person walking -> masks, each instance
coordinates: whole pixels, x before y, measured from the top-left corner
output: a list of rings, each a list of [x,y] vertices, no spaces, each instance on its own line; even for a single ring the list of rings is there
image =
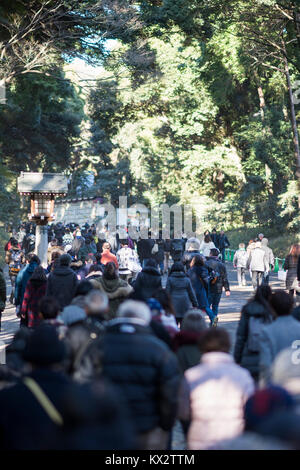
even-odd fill
[[[252,277],[252,284],[254,290],[263,283],[264,279],[268,275],[270,268],[268,262],[266,253],[261,246],[261,242],[256,242],[255,247],[250,253],[247,263],[247,268],[251,269]]]
[[[222,262],[225,263],[225,249],[229,247],[230,245],[229,241],[223,230],[221,230],[219,235],[218,242],[218,248],[221,254],[222,258]]]
[[[105,265],[102,277],[90,281],[94,288],[98,289],[106,294],[109,300],[109,309],[108,318],[111,319],[115,317],[119,306],[133,291],[133,288],[124,280],[119,277],[118,270],[113,262],[110,262]]]
[[[230,296],[230,288],[225,264],[219,260],[219,249],[212,249],[205,265],[211,270],[215,277],[213,281],[215,281],[210,283],[208,295],[208,300],[209,306],[213,312],[215,317],[214,320],[214,326],[216,326],[218,321],[218,317],[219,305],[221,299],[223,288],[224,288],[226,296]]]
[[[264,252],[265,250],[267,263],[269,267],[269,271],[266,273],[264,281],[267,284],[269,284],[269,275],[270,271],[273,271],[275,266],[274,255],[272,250],[268,245],[268,239],[264,237],[261,241],[261,247]]]
[[[170,254],[174,263],[176,262],[180,262],[181,261],[184,249],[184,242],[182,238],[171,239]]]
[[[102,344],[103,356],[103,376],[108,379],[119,388],[128,407],[137,431],[140,448],[144,450],[167,450],[171,430],[175,422],[177,405],[177,399],[180,377],[177,360],[175,356],[168,346],[156,337],[149,327],[151,319],[151,313],[149,307],[141,302],[129,300],[121,305],[117,313],[117,318],[108,323]]]
[[[161,275],[156,266],[156,262],[152,259],[149,259],[146,265],[138,275],[135,281],[133,281],[132,285],[134,289],[136,299],[141,300],[146,300],[150,298],[155,296],[156,292],[162,287],[161,280]]]
[[[205,235],[203,240],[200,245],[200,251],[205,257],[209,257],[211,248],[212,249],[217,247],[215,245],[212,241],[210,235]]]
[[[55,297],[59,304],[61,309],[69,305],[75,295],[76,289],[79,282],[76,274],[70,267],[72,260],[71,256],[68,254],[63,254],[59,259],[59,263],[49,275],[48,279],[46,295],[49,296]]]
[[[271,324],[266,326],[263,328],[259,337],[259,356],[260,384],[265,385],[270,381],[271,367],[276,355],[282,350],[293,345],[293,341],[298,342],[300,337],[300,323],[291,315],[293,308],[293,298],[283,290],[278,290],[271,295],[270,304],[275,314],[275,319]]]
[[[254,297],[248,301],[246,305],[243,306],[236,334],[236,339],[234,351],[234,358],[236,363],[247,369],[251,374],[255,381],[258,382],[259,376],[259,350],[260,352],[259,336],[264,325],[270,324],[274,319],[272,313],[272,309],[269,302],[271,298],[272,292],[271,288],[267,285],[263,285],[258,287]]]
[[[106,265],[109,262],[113,262],[118,270],[119,267],[117,257],[112,253],[111,252],[111,247],[109,243],[110,242],[104,242],[102,248],[101,263],[102,265]]]
[[[179,262],[175,262],[172,266],[167,281],[166,287],[166,291],[170,294],[175,312],[177,322],[180,323],[182,320],[185,314],[192,306],[196,308],[198,307],[197,299],[189,277],[185,273],[183,264]]]
[[[190,268],[187,274],[191,280],[194,291],[195,292],[198,304],[198,308],[205,311],[209,318],[212,326],[216,326],[215,317],[216,317],[214,313],[210,308],[208,300],[208,296],[210,281],[210,277],[209,272],[205,264],[205,259],[202,255],[197,255],[193,257],[191,263]]]
[[[0,268],[0,332],[1,330],[1,326],[2,314],[5,308],[6,304],[6,298],[7,292],[6,283],[2,268]]]
[[[139,264],[137,253],[132,249],[128,247],[128,238],[120,240],[121,247],[118,251],[116,255],[119,268],[119,274],[122,279],[128,281],[133,278],[134,280],[138,273],[143,268]]]
[[[185,248],[185,251],[182,258],[182,262],[184,265],[187,272],[190,268],[190,265],[192,260],[196,255],[200,255],[200,247],[201,243],[200,242],[197,238],[193,237],[192,237],[187,240]]]
[[[247,285],[246,280],[246,275],[245,277],[246,272],[248,257],[247,251],[245,249],[245,244],[240,242],[239,246],[239,250],[236,251],[233,260],[233,267],[237,269],[237,275],[238,283],[239,287],[245,286]]]
[[[283,269],[287,271],[286,280],[286,288],[289,292],[289,294],[293,297],[295,292],[300,292],[300,289],[298,284],[297,275],[297,271],[298,261],[300,253],[300,244],[293,244],[290,249],[289,253],[286,257],[284,262]]]
[[[17,316],[20,316],[20,309],[22,305],[26,287],[29,280],[36,268],[36,267],[40,265],[40,260],[35,254],[29,253],[26,258],[26,266],[21,270],[17,276],[15,284],[15,298],[16,312]],[[23,324],[21,319],[21,325]]]
[[[216,329],[209,329],[201,335],[199,346],[202,355],[200,364],[185,371],[179,395],[179,407],[178,416],[188,430],[187,437],[188,450],[205,450],[212,447],[222,440],[237,437],[244,429],[244,406],[247,400],[254,392],[254,382],[248,371],[236,364],[229,353],[231,344],[229,336],[226,330],[220,328]]]
[[[39,302],[46,294],[47,282],[47,278],[44,270],[41,266],[37,266],[34,271],[26,286],[26,287],[22,304],[20,311],[20,315],[23,321],[23,324],[31,328],[36,328],[40,324],[41,320],[39,313]]]
[[[8,266],[9,273],[9,277],[11,282],[11,286],[10,303],[13,304],[14,300],[15,289],[15,285],[17,276],[21,270],[24,265],[26,260],[23,252],[20,247],[20,245],[16,239],[12,238],[10,244],[10,249],[6,253],[5,261]]]

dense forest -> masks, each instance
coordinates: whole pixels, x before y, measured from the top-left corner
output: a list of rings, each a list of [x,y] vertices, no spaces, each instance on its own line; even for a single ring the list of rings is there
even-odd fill
[[[113,202],[121,195],[127,195],[130,203],[139,202],[149,204],[167,203],[196,204],[201,211],[207,227],[222,226],[226,228],[268,226],[298,230],[300,226],[299,204],[300,155],[297,123],[300,117],[300,5],[298,0],[82,0],[0,0],[0,87],[6,91],[6,99],[0,102],[0,221],[19,217],[20,202],[16,190],[16,178],[20,171],[62,171],[69,176],[69,196],[102,196]],[[95,79],[71,79],[65,70],[76,58],[102,68]]]

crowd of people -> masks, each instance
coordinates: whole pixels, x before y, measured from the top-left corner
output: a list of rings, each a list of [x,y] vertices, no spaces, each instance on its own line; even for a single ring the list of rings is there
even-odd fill
[[[49,228],[48,266],[44,267],[32,250],[33,227],[22,226],[6,245],[6,260],[12,285],[11,302],[15,304],[21,327],[6,349],[6,364],[0,367],[0,449],[45,449],[170,450],[175,423],[180,426],[189,450],[212,449],[298,449],[300,445],[300,418],[299,414],[300,370],[297,349],[300,338],[300,309],[294,307],[293,289],[272,291],[266,273],[272,269],[272,253],[264,236],[246,249],[241,245],[233,261],[237,268],[239,284],[245,285],[245,269],[250,269],[255,289],[253,297],[242,308],[234,345],[225,329],[218,326],[218,310],[223,290],[228,297],[230,290],[224,254],[229,242],[223,231],[204,234],[204,239],[190,238],[163,240],[159,235],[137,240],[107,232],[98,238],[95,226],[57,225]],[[300,253],[294,248],[287,259],[288,270],[294,270],[298,285],[296,256]],[[5,309],[6,287],[4,275],[0,272],[0,308]],[[262,252],[263,266],[257,263]]]

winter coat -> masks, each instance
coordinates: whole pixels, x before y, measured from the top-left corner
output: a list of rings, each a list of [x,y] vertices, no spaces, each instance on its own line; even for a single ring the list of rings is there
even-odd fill
[[[188,369],[200,363],[201,354],[198,345],[199,339],[202,333],[198,333],[190,331],[186,331],[182,330],[174,337],[173,342],[173,348],[176,354],[179,363],[179,367],[182,373],[182,374]],[[203,321],[204,324],[203,329],[206,329],[206,325],[204,319]]]
[[[250,268],[251,271],[268,272],[269,272],[270,268],[268,262],[266,253],[263,249],[259,248],[254,248],[250,253],[247,263],[247,268]]]
[[[137,294],[138,298],[146,300],[150,298],[155,296],[156,292],[162,287],[161,280],[161,276],[158,270],[154,267],[146,266],[138,275],[136,279],[132,285],[136,294]]]
[[[218,240],[218,249],[221,251],[225,248],[229,247],[230,245],[229,241],[226,235],[224,234],[223,236],[219,235]]]
[[[152,256],[152,250],[155,243],[155,240],[153,239],[142,239],[137,242],[137,252],[141,262],[145,259],[150,259]]]
[[[210,250],[216,248],[214,243],[213,242],[209,242],[207,243],[203,241],[202,242],[200,246],[200,251],[205,257],[209,257],[210,255]]]
[[[270,268],[273,269],[275,264],[274,257],[274,255],[272,249],[268,247],[268,240],[267,238],[263,238],[261,242],[261,249],[266,253],[266,257],[268,265],[272,267]]]
[[[58,431],[59,426],[52,421],[30,389],[20,380],[15,386],[9,387],[0,391],[0,448],[3,450],[45,450],[50,448]],[[68,409],[68,402],[66,398],[75,386],[67,377],[60,373],[52,371],[48,369],[37,369],[29,376],[35,380],[64,419]]]
[[[179,261],[181,260],[182,254],[184,250],[185,244],[183,239],[172,239],[171,242],[170,253],[174,262]]]
[[[1,316],[1,312],[5,309],[6,301],[6,291],[7,293],[6,287],[6,283],[4,275],[2,270],[0,267],[0,314]]]
[[[239,268],[245,268],[247,267],[248,255],[247,251],[244,249],[240,249],[236,251],[233,260],[233,266]]]
[[[250,350],[248,346],[249,328],[249,319],[253,317],[261,319],[261,328],[265,324],[269,323],[273,320],[269,317],[269,313],[261,303],[254,301],[246,303],[242,309],[241,315],[236,334],[236,339],[234,351],[234,358],[236,363],[247,369],[255,379],[258,379],[259,373],[259,351],[255,352]]]
[[[101,264],[105,265],[109,262],[113,262],[118,270],[119,266],[118,263],[117,258],[114,254],[107,250],[104,250],[106,251],[102,253],[101,260]]]
[[[39,310],[38,308],[40,299],[46,295],[47,284],[47,280],[44,281],[40,280],[35,280],[30,279],[27,284],[21,308],[20,313],[23,318],[27,320],[27,324],[29,328],[34,328],[38,326],[41,321],[39,317]]]
[[[29,280],[38,264],[33,262],[33,263],[28,264],[26,267],[21,270],[17,276],[15,286],[15,303],[17,306],[21,306],[23,301],[25,291],[28,280]]]
[[[192,307],[198,307],[198,304],[195,293],[190,280],[185,273],[181,272],[173,272],[168,278],[166,286],[166,291],[170,294],[173,306],[176,314],[176,318],[183,318],[186,312]]]
[[[134,273],[133,268],[139,264],[138,256],[134,250],[128,247],[124,247],[119,250],[118,251],[116,255],[118,264],[119,266],[119,273],[122,274],[131,274],[133,271]]]
[[[283,269],[287,271],[286,280],[286,289],[288,290],[292,290],[293,283],[297,280],[297,275],[298,257],[294,257],[290,255],[288,255],[285,259]]]
[[[203,355],[200,364],[186,371],[180,392],[179,401],[179,418],[185,421],[191,421],[187,438],[189,450],[204,450],[223,440],[236,437],[244,430],[244,417],[243,408],[247,400],[254,392],[254,382],[249,372],[236,364],[230,355],[222,352],[211,352]]]
[[[170,431],[176,418],[177,396],[179,384],[179,371],[176,357],[164,343],[154,336],[150,328],[143,326],[135,319],[118,318],[109,323],[103,342],[103,375],[113,383],[118,386],[123,396],[126,400],[138,433],[144,433],[159,427],[166,431]]]
[[[164,241],[161,239],[157,239],[159,240],[155,240],[156,245],[157,243],[158,249],[157,253],[153,254],[152,253],[152,257],[156,262],[158,264],[164,261]]]
[[[300,322],[290,315],[286,315],[284,316],[277,317],[275,321],[269,325],[265,326],[262,330],[260,337],[260,357],[259,362],[260,374],[260,378],[263,383],[267,383],[270,379],[270,368],[277,354],[283,349],[291,347],[294,341],[299,341],[300,337]]]
[[[57,266],[54,271],[49,274],[48,278],[47,291],[45,295],[55,297],[59,304],[61,309],[62,309],[70,304],[75,294],[78,283],[79,282],[76,274],[70,267],[66,266]]]
[[[209,307],[207,295],[210,280],[209,279],[209,274],[208,269],[204,266],[193,266],[187,273],[191,280],[192,286],[196,295],[198,305],[200,309],[205,309]]]
[[[207,267],[219,273],[219,277],[215,283],[216,284],[210,284],[209,291],[214,294],[217,293],[222,293],[224,287],[225,291],[229,291],[230,289],[228,280],[227,275],[226,267],[224,263],[220,262],[218,258],[214,257],[209,257],[206,263]]]
[[[108,280],[103,277],[90,281],[96,289],[97,288],[108,295],[109,303],[109,317],[113,319],[116,315],[119,305],[132,293],[133,289],[127,282],[119,278],[110,280]]]
[[[24,254],[19,247],[12,247],[7,251],[5,259],[6,264],[8,264],[10,269],[10,267],[19,269],[20,271],[26,260]],[[16,253],[18,260],[17,267],[15,261],[13,260],[14,254],[15,253]]]

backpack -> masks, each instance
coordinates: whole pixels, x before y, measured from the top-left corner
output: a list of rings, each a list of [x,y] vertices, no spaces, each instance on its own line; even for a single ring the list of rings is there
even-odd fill
[[[260,335],[262,328],[263,324],[264,324],[261,318],[262,317],[255,316],[251,316],[249,317],[248,330],[248,338],[247,342],[248,348],[250,352],[259,352],[259,343]]]
[[[22,262],[21,264],[22,257],[22,253],[20,250],[16,251],[17,250],[11,250],[11,260],[9,266],[9,273],[13,275],[17,275],[21,269]]]
[[[208,268],[209,272],[209,278],[210,284],[215,285],[218,280],[220,277],[220,273],[217,271],[213,269],[208,266],[205,266]]]

